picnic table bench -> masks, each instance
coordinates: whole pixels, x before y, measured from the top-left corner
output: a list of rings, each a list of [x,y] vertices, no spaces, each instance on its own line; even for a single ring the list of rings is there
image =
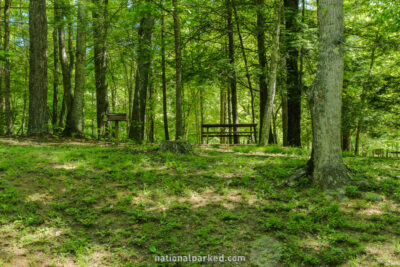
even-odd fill
[[[400,151],[389,151],[388,154],[392,154],[396,156],[398,158],[400,154]]]
[[[248,123],[250,124],[201,124],[201,140],[203,144],[205,137],[208,145],[209,138],[218,137],[222,138],[226,137],[230,138],[239,137],[246,137],[253,142],[256,142],[257,130],[257,124]],[[244,129],[245,130],[239,130]]]

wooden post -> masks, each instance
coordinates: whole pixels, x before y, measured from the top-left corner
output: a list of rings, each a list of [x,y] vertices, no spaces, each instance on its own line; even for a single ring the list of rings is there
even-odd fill
[[[115,121],[114,132],[114,138],[117,139],[118,139],[119,131],[119,121],[117,121],[119,120]]]

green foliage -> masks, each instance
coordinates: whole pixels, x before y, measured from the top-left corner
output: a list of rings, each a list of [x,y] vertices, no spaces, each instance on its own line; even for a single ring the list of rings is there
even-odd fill
[[[307,150],[295,155],[291,149],[285,150],[249,152],[228,152],[220,148],[215,150],[196,148],[193,155],[179,155],[157,152],[151,147],[126,144],[122,146],[65,145],[56,147],[42,142],[40,146],[21,141],[23,145],[8,145],[6,139],[0,139],[0,213],[1,233],[7,232],[3,241],[19,247],[22,241],[30,257],[42,252],[50,259],[58,260],[62,257],[68,257],[77,262],[85,258],[85,264],[94,265],[91,256],[102,251],[104,255],[103,261],[112,266],[127,266],[132,263],[154,265],[153,256],[169,254],[230,255],[231,251],[249,257],[256,240],[266,236],[273,238],[280,247],[279,262],[285,265],[306,266],[339,265],[360,261],[361,266],[366,263],[363,259],[368,258],[371,264],[383,264],[385,259],[372,258],[365,246],[375,246],[379,242],[389,243],[393,255],[397,255],[400,226],[398,212],[394,209],[400,204],[395,191],[400,185],[398,180],[392,177],[399,167],[398,161],[387,159],[352,157],[345,158],[345,163],[357,171],[363,171],[363,175],[354,173],[355,180],[366,179],[373,184],[366,192],[362,187],[348,186],[345,191],[348,198],[337,199],[322,192],[305,179],[302,186],[292,188],[280,186],[280,181],[291,174],[292,170],[307,162]],[[265,147],[248,146],[256,150]],[[382,180],[377,177],[388,177]]]

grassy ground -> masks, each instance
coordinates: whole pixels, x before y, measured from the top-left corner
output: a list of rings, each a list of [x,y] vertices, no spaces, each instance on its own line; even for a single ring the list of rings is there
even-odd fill
[[[347,198],[340,200],[322,193],[304,178],[296,188],[283,187],[280,182],[296,168],[306,162],[308,153],[298,149],[284,149],[277,147],[210,147],[196,148],[194,155],[184,156],[161,153],[150,147],[72,143],[35,142],[27,140],[0,139],[0,266],[155,266],[154,255],[246,255],[245,263],[226,263],[227,266],[272,266],[275,262],[285,266],[339,265],[350,266],[400,266],[400,160],[345,157],[346,164],[359,172],[352,174],[352,179],[370,181],[361,187],[349,186],[346,190]],[[187,262],[177,266],[190,266]]]

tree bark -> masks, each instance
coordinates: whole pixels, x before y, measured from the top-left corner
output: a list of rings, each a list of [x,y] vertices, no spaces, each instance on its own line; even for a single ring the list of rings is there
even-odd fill
[[[106,81],[107,63],[107,47],[108,19],[108,0],[98,1],[93,0],[93,3],[97,6],[92,10],[93,24],[94,50],[95,76],[96,90],[97,127],[98,138],[105,137],[107,134],[107,124],[105,121],[109,107],[108,98],[108,86]]]
[[[138,143],[142,143],[144,138],[144,129],[146,105],[146,101],[149,84],[149,79],[152,55],[152,37],[153,33],[154,19],[149,11],[141,20],[138,33],[139,37],[136,79],[134,96],[131,119],[129,137]]]
[[[287,49],[287,59],[286,63],[287,71],[287,93],[288,115],[288,145],[300,147],[301,145],[300,133],[301,111],[301,87],[299,81],[299,73],[298,62],[299,54],[297,49],[294,45],[296,38],[295,34],[298,32],[298,26],[296,21],[298,12],[299,0],[284,0],[285,12],[285,18],[286,30],[285,41]]]
[[[163,112],[164,130],[165,140],[170,140],[169,133],[168,121],[167,102],[167,98],[166,77],[166,65],[165,44],[165,21],[164,14],[162,14],[161,21],[161,51],[162,83],[163,104]]]
[[[369,86],[369,84],[371,80],[372,74],[372,70],[374,66],[376,54],[376,46],[375,44],[372,48],[371,52],[370,63],[368,74],[366,81],[363,85],[361,95],[361,106],[360,111],[358,115],[358,118],[356,131],[355,154],[358,155],[359,153],[359,149],[360,137],[363,125],[363,119],[365,105],[366,105],[365,101],[367,88],[365,87]],[[379,33],[377,33],[377,35],[376,39],[379,40]]]
[[[148,115],[148,139],[149,143],[154,143],[155,139],[155,133],[154,129],[155,125],[155,117],[154,119],[155,113],[155,109],[154,111],[155,105],[154,85],[153,78],[153,73],[152,69],[150,69],[149,86],[149,96]]]
[[[67,136],[71,136],[84,137],[84,103],[85,81],[86,57],[86,27],[87,23],[86,18],[86,4],[84,0],[78,0],[78,16],[77,27],[76,50],[76,55],[75,78],[75,87],[73,100],[70,119],[67,118],[67,122],[66,127],[64,133]]]
[[[274,34],[272,44],[271,61],[269,77],[268,88],[267,100],[265,104],[263,116],[263,121],[261,131],[260,144],[267,145],[269,140],[271,129],[271,121],[276,91],[277,72],[279,59],[280,34],[281,14],[281,5],[280,0],[276,0],[274,5],[275,19]]]
[[[5,112],[6,130],[6,134],[9,135],[13,133],[13,120],[11,106],[10,78],[10,71],[11,65],[9,53],[10,32],[9,19],[9,15],[11,4],[11,0],[5,0],[4,15],[4,47],[3,47],[5,54],[6,59],[4,69],[4,90]]]
[[[53,81],[53,99],[52,118],[53,132],[56,133],[58,114],[58,98],[59,78],[59,66],[58,55],[59,57],[58,48],[58,47],[57,26],[53,31],[53,60],[54,64]],[[55,8],[55,13],[57,12]]]
[[[245,65],[246,77],[248,84],[250,93],[251,101],[251,108],[252,122],[254,125],[255,121],[255,117],[254,98],[254,93],[249,69],[248,64],[248,62],[246,54],[243,40],[241,32],[240,25],[236,8],[235,3],[234,5],[234,0],[232,0],[232,5],[235,17],[236,24],[239,38],[241,47],[242,54]],[[257,136],[255,136],[255,141],[257,144]]]
[[[267,77],[267,63],[265,41],[265,33],[266,21],[264,11],[265,6],[264,5],[264,0],[256,0],[257,10],[257,39],[258,57],[260,70],[259,74],[260,104],[259,135],[259,140],[261,137],[261,130],[263,126],[263,121],[266,98],[268,90]]]
[[[4,73],[3,66],[0,62],[0,135],[3,135],[5,131],[4,132],[5,122],[5,109],[4,96],[3,79]],[[2,0],[0,0],[0,22],[2,22],[1,16],[2,14]],[[0,24],[0,36],[2,36],[2,28]],[[0,45],[1,49],[3,49],[3,45],[0,39]]]
[[[237,97],[237,85],[236,81],[235,60],[235,54],[234,37],[233,32],[232,9],[232,0],[227,0],[227,20],[228,42],[228,50],[230,65],[230,71],[228,75],[229,82],[231,94],[231,100],[232,116],[233,124],[238,124],[238,120]],[[234,132],[234,136],[233,140],[234,144],[239,144],[239,137],[235,134],[237,131],[237,127],[232,128]]]
[[[341,113],[343,80],[344,70],[344,49],[343,45],[344,37],[344,27],[343,4],[343,0],[319,0],[318,5],[319,45],[319,51],[317,72],[313,87],[310,96],[310,104],[312,120],[313,136],[313,151],[311,161],[313,182],[324,189],[334,189],[339,188],[348,182],[348,178],[347,169],[343,162],[341,146]]]
[[[64,128],[65,116],[68,111],[72,105],[72,95],[71,78],[71,74],[69,65],[68,60],[66,45],[65,29],[64,12],[65,6],[61,4],[60,0],[56,0],[54,4],[56,9],[55,22],[57,26],[60,57],[61,68],[62,72],[63,80],[63,91],[64,89],[62,107],[60,115],[59,126],[60,129]]]
[[[351,135],[350,130],[345,130],[347,131],[343,131],[342,136],[342,150],[345,151],[351,151]]]
[[[174,26],[175,48],[175,52],[176,74],[176,130],[175,139],[177,140],[182,139],[184,134],[183,125],[182,101],[182,56],[181,41],[180,24],[179,15],[178,0],[173,0],[173,16]]]
[[[39,135],[48,134],[48,124],[47,101],[47,28],[46,5],[46,1],[44,0],[29,1],[29,23],[30,45],[30,58],[29,103],[29,114],[28,135]]]

